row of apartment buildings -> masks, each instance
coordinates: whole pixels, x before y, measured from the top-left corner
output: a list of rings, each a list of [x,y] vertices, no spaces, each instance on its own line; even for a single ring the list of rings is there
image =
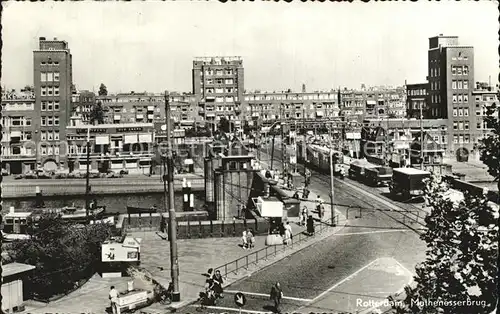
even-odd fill
[[[423,84],[410,84],[397,88],[375,88],[355,90],[341,89],[307,92],[304,85],[301,92],[284,91],[278,92],[246,91],[244,87],[244,73],[243,60],[239,57],[221,57],[197,58],[193,61],[192,78],[193,89],[191,93],[169,93],[171,116],[177,128],[184,129],[207,123],[214,125],[223,117],[233,122],[237,128],[246,123],[262,126],[272,124],[275,120],[324,122],[331,121],[373,121],[380,121],[406,118],[433,120],[422,124],[438,124],[439,134],[432,134],[450,152],[454,151],[455,144],[472,149],[474,144],[489,130],[484,125],[483,118],[486,106],[497,100],[495,89],[474,84],[474,52],[472,47],[458,45],[458,37],[440,36],[430,38],[428,82]],[[60,168],[77,169],[82,163],[72,164],[74,154],[81,153],[85,148],[70,148],[72,143],[80,143],[86,135],[74,131],[83,128],[88,124],[90,112],[96,103],[100,103],[104,111],[104,126],[92,126],[92,140],[100,145],[109,145],[116,148],[109,150],[97,148],[91,152],[101,156],[120,154],[120,149],[129,154],[126,144],[151,144],[145,138],[151,134],[154,143],[155,126],[165,122],[165,94],[131,92],[97,97],[92,91],[72,91],[72,57],[67,43],[56,39],[50,40],[40,36],[38,49],[33,52],[34,89],[15,93],[2,91],[2,148],[3,166],[11,173],[18,173],[41,167],[48,169]],[[131,138],[137,138],[137,143],[131,142]],[[139,169],[138,163],[130,162]],[[445,139],[442,132],[445,125]],[[103,131],[101,138],[98,131]]]

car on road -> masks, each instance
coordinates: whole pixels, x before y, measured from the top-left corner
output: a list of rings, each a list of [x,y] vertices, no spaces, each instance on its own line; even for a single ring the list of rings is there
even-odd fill
[[[28,171],[28,172],[24,174],[22,178],[27,179],[37,179],[38,177],[37,173],[33,171]]]
[[[5,169],[2,168],[2,176],[8,176],[9,174],[9,172]]]
[[[109,178],[120,178],[124,176],[120,173],[118,173],[114,171],[110,171],[104,175],[106,176],[104,177]]]
[[[119,173],[122,175],[128,175],[129,173],[129,171],[125,169],[121,169]]]
[[[36,173],[36,177],[39,179],[51,179],[53,175],[53,172],[49,172],[42,170],[38,170]]]

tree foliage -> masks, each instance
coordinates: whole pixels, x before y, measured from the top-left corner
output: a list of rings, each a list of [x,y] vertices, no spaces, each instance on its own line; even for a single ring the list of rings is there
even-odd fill
[[[107,88],[102,82],[99,88],[98,95],[101,96],[107,96],[108,94]]]
[[[227,118],[223,117],[222,116],[218,124],[218,129],[219,131],[224,133],[228,133],[232,130],[234,130],[234,123],[230,122]]]
[[[495,103],[487,109],[487,115],[485,119],[484,119],[488,127],[488,128],[492,128],[492,132],[485,138],[481,142],[480,148],[481,154],[480,158],[483,163],[488,167],[488,173],[494,177],[498,182],[498,189],[500,193],[500,158],[500,109]],[[495,110],[497,115],[495,118]]]
[[[427,230],[421,237],[427,244],[426,260],[416,267],[415,285],[405,287],[404,306],[395,305],[396,313],[411,313],[420,314],[441,313],[452,314],[481,313],[490,314],[495,307],[497,298],[496,281],[497,272],[496,263],[498,255],[498,213],[491,206],[486,198],[465,194],[462,201],[454,201],[446,196],[449,190],[448,185],[435,177],[427,182],[425,190],[426,200],[431,207],[431,212],[426,218]]]
[[[92,107],[90,114],[90,123],[93,124],[97,123],[98,124],[103,124],[104,122],[104,117],[105,115],[103,107],[101,101],[97,101]]]
[[[38,298],[47,299],[53,296],[66,293],[74,288],[75,284],[81,280],[90,278],[95,272],[100,261],[101,243],[111,235],[111,227],[106,224],[94,224],[81,227],[69,223],[54,215],[44,214],[35,224],[31,222],[31,238],[26,240],[17,240],[10,244],[7,250],[7,256],[4,262],[16,262],[30,264],[36,266],[35,271],[27,279],[27,284],[31,290]]]

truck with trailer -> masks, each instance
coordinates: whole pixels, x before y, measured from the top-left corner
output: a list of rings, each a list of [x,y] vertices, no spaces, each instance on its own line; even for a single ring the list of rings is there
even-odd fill
[[[365,168],[365,180],[366,184],[373,186],[383,186],[389,183],[392,179],[393,170],[391,167],[377,166],[378,167],[369,168]]]
[[[430,172],[413,168],[395,168],[393,170],[391,183],[389,184],[389,188],[391,195],[395,196],[402,193],[404,199],[406,200],[410,199],[414,195],[421,195],[425,186],[423,180],[430,178]]]

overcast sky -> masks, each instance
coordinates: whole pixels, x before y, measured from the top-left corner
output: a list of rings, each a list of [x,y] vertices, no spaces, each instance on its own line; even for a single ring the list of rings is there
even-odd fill
[[[496,2],[484,0],[477,2],[436,2],[420,1],[416,3],[403,2],[343,3],[306,3],[242,2],[222,4],[214,1],[140,2],[125,3],[121,2],[14,2],[4,3],[3,23],[2,84],[12,89],[33,83],[33,50],[38,48],[38,37],[56,38],[68,41],[73,57],[73,80],[79,89],[96,89],[103,81],[111,92],[141,91],[158,92],[166,90],[191,91],[192,59],[197,56],[242,56],[244,60],[246,89],[279,90],[290,88],[299,91],[303,82],[308,90],[333,88],[337,86],[359,88],[361,83],[368,85],[403,85],[406,78],[411,83],[424,82],[427,74],[427,60],[428,38],[440,34],[459,36],[461,44],[475,46],[475,80],[487,81],[490,74],[495,84],[498,71],[498,11]]]

